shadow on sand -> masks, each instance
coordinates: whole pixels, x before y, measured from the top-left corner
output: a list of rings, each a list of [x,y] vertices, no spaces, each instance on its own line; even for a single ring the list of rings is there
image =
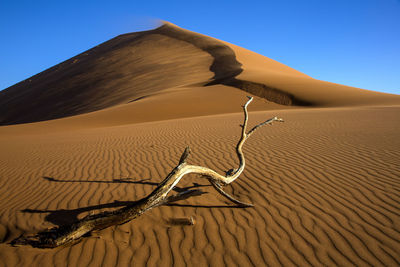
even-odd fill
[[[85,212],[90,212],[103,209],[110,208],[121,208],[135,203],[138,201],[121,201],[115,200],[114,202],[83,207],[74,209],[60,209],[56,210],[36,209],[28,209],[21,210],[21,212],[28,213],[49,213],[45,218],[46,221],[58,226],[62,226],[74,223],[78,220],[79,215]],[[136,184],[149,185],[155,187],[159,184],[154,182],[149,182],[150,178],[146,179],[138,180],[134,180],[129,178],[121,179],[114,179],[111,181],[101,181],[69,180],[65,180],[57,179],[50,177],[44,177],[42,178],[50,182],[67,183],[119,183]],[[200,208],[239,208],[241,207],[226,205],[196,205],[184,204],[170,203],[165,206],[183,207]],[[175,186],[173,191],[180,193],[188,190],[203,187],[211,187],[211,185],[202,185],[194,182],[192,186],[184,187],[179,187]],[[201,194],[205,194],[208,192],[201,191]]]

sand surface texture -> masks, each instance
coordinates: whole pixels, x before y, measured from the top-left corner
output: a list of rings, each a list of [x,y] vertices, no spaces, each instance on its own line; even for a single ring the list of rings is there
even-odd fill
[[[291,68],[242,48],[167,24],[151,31],[122,35],[7,89],[0,93],[0,174],[0,266],[225,266],[400,266],[400,97],[316,80]],[[152,209],[137,219],[123,225],[108,228],[83,239],[78,244],[52,249],[38,249],[27,246],[13,247],[9,243],[19,236],[70,223],[89,214],[122,207],[150,193],[176,164],[185,147],[189,145],[193,150],[188,163],[206,166],[222,173],[238,165],[234,148],[239,137],[242,120],[241,106],[246,100],[246,95],[252,95],[255,99],[250,108],[250,126],[275,115],[285,118],[285,122],[261,128],[245,143],[246,168],[241,177],[226,189],[241,201],[254,203],[254,208],[237,208],[216,193],[204,178],[192,175],[183,178],[178,187],[194,186],[207,193],[177,203]],[[195,221],[195,225],[185,225],[190,216]]]

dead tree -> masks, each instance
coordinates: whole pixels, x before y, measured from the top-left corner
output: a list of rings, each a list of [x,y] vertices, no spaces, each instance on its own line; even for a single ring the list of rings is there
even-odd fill
[[[276,122],[282,122],[282,119],[275,117],[267,120],[257,125],[247,132],[248,113],[247,108],[253,99],[252,97],[248,97],[249,99],[243,107],[244,115],[244,121],[241,126],[242,130],[241,135],[236,147],[236,151],[239,161],[239,168],[227,171],[224,176],[206,167],[187,164],[187,159],[190,153],[189,147],[186,148],[181,157],[178,164],[158,186],[147,196],[125,207],[115,210],[87,216],[80,220],[72,224],[53,228],[27,237],[22,236],[12,241],[11,245],[30,245],[34,247],[45,248],[53,248],[74,242],[89,234],[93,231],[97,231],[115,225],[120,225],[128,222],[136,218],[152,208],[165,204],[188,198],[203,193],[199,190],[187,190],[172,196],[167,196],[170,192],[186,174],[193,173],[207,179],[219,193],[234,203],[242,207],[249,207],[254,205],[241,202],[230,195],[223,190],[223,186],[230,184],[240,176],[245,167],[245,160],[242,148],[245,142],[259,127]]]

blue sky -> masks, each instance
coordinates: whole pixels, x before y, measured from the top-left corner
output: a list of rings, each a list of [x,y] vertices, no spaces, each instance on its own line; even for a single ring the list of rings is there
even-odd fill
[[[157,18],[167,20],[184,28],[214,37],[246,48],[276,60],[318,79],[378,91],[400,94],[400,0],[311,0],[217,1],[172,1],[91,1],[35,1],[1,0],[0,5],[0,90],[12,85],[120,34],[152,28]]]

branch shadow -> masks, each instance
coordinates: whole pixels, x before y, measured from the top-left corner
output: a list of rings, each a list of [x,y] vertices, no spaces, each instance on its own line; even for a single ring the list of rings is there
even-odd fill
[[[155,187],[159,185],[159,183],[153,182],[148,182],[152,178],[148,178],[139,180],[134,180],[131,178],[127,178],[113,179],[110,181],[104,181],[82,180],[67,180],[57,179],[50,177],[44,176],[43,179],[44,179],[51,182],[70,183],[105,183],[112,184],[119,183],[138,184],[155,186]],[[204,187],[209,187],[212,185],[204,185],[196,183],[192,183],[194,184],[191,186],[185,187],[181,187],[175,186],[172,190],[178,193],[195,188]]]
[[[114,202],[95,205],[72,209],[59,209],[55,210],[45,209],[29,209],[29,208],[21,210],[21,212],[28,213],[49,213],[44,220],[60,227],[77,222],[80,214],[108,208],[122,208],[136,203],[139,201],[121,201],[115,200]],[[69,183],[73,183],[77,182],[82,183],[121,183],[134,184],[149,185],[155,187],[159,185],[159,183],[153,182],[149,182],[150,178],[139,180],[132,180],[131,178],[119,179],[114,179],[110,181],[72,180],[64,180],[45,176],[42,178],[50,182]],[[185,204],[169,203],[164,206],[180,207],[203,208],[241,208],[237,206],[221,205],[197,205]],[[202,187],[211,187],[211,185],[206,185],[195,183],[193,185],[186,187],[174,187],[173,191],[180,193],[185,191]],[[203,191],[199,190],[203,194],[208,193]]]

